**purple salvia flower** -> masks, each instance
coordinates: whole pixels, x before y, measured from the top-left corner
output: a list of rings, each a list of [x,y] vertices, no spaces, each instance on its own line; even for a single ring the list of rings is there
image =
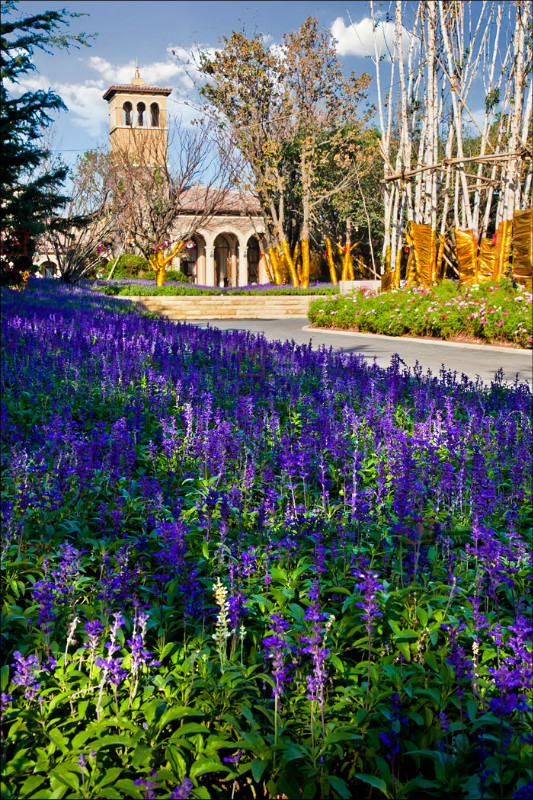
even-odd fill
[[[171,800],[188,800],[189,797],[194,785],[190,778],[186,777],[181,784],[176,787],[171,793],[170,796]]]
[[[5,719],[5,715],[6,707],[13,702],[14,698],[6,693],[2,691],[0,695],[0,722],[4,723]]]
[[[88,635],[88,642],[82,646],[87,649],[93,654],[99,644],[100,635],[104,630],[102,623],[96,620],[85,623],[84,628],[85,631]]]
[[[312,622],[311,635],[302,638],[303,642],[307,643],[302,652],[311,655],[313,666],[313,674],[307,676],[308,697],[311,702],[318,701],[320,706],[322,725],[322,732],[325,737],[324,704],[324,687],[327,677],[327,672],[324,665],[326,658],[330,651],[325,648],[325,640],[335,617],[330,616],[327,624],[323,631],[321,623],[328,618],[325,613],[321,612],[318,600],[319,596],[319,586],[318,581],[314,581],[309,592],[309,597],[312,601],[304,615],[305,619]]]
[[[15,685],[19,685],[25,689],[25,697],[30,700],[33,700],[40,689],[40,685],[37,681],[37,676],[41,669],[40,663],[38,657],[34,655],[23,657],[19,651],[14,652],[15,663],[12,665],[15,669],[15,673],[12,680]]]
[[[265,658],[273,658],[273,674],[275,682],[272,693],[274,697],[280,697],[283,693],[283,686],[288,679],[289,669],[285,666],[284,661],[285,656],[288,652],[287,640],[285,635],[289,625],[278,613],[271,614],[270,635],[264,638],[263,641],[265,648]]]
[[[136,779],[133,784],[140,786],[144,786],[146,790],[144,796],[146,800],[155,800],[156,796],[153,789],[158,787],[158,782],[145,778],[143,779]],[[153,771],[150,774],[150,778],[154,778],[157,777],[157,772]]]

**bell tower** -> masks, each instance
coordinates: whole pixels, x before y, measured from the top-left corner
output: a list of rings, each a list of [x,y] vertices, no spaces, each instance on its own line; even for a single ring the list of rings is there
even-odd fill
[[[131,84],[111,85],[102,97],[109,103],[110,137],[111,154],[126,153],[136,165],[150,166],[165,166],[167,161],[168,128],[166,102],[173,89],[154,86],[145,86],[137,66]]]

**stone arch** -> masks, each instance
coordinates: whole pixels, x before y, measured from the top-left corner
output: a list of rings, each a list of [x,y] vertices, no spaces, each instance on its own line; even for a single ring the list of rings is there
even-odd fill
[[[144,102],[139,102],[137,105],[137,123],[138,127],[144,127],[145,123],[145,118],[146,106]]]
[[[199,285],[206,285],[206,241],[204,236],[197,232],[189,239],[195,242],[195,247],[188,250],[188,257],[186,265],[186,270],[182,268],[189,278],[193,282]]]
[[[250,236],[247,242],[246,254],[247,272],[247,284],[260,283],[260,269],[261,247],[258,236],[255,234]]]
[[[48,258],[39,264],[39,272],[42,277],[51,278],[55,277],[57,269],[57,263],[51,259]]]
[[[154,102],[150,104],[151,127],[159,127],[160,121],[159,123],[160,116],[158,103]]]
[[[230,238],[225,231],[218,234],[215,238],[213,243],[214,255],[214,282],[215,286],[226,286],[231,285],[232,274],[231,273],[231,247]]]
[[[133,121],[133,111],[132,102],[126,101],[123,105],[123,124],[126,126],[131,126]]]

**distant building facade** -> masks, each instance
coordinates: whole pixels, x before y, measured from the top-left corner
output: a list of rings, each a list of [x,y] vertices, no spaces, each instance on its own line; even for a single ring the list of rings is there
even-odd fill
[[[190,240],[195,246],[185,248],[183,255],[175,259],[174,267],[179,267],[195,284],[209,286],[244,286],[250,284],[265,283],[269,281],[264,258],[264,225],[257,200],[248,192],[228,191],[212,216],[198,228]],[[111,85],[103,95],[109,106],[109,133],[111,154],[129,152],[132,157],[149,166],[165,165],[167,160],[168,136],[167,98],[172,92],[171,88],[145,85],[137,68],[130,84]],[[202,186],[192,186],[185,191],[182,200],[183,210],[172,231],[173,239],[177,240],[189,230],[195,218],[202,214],[202,205],[209,190]],[[36,259],[42,275],[54,275],[57,267],[55,256],[49,252],[40,252]]]

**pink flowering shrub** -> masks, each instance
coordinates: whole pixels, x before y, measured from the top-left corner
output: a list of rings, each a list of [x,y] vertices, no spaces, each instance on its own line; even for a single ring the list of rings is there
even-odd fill
[[[463,335],[476,337],[486,342],[511,342],[526,348],[532,347],[532,294],[523,287],[513,285],[511,281],[506,281],[467,286],[460,289],[451,281],[445,281],[435,288],[407,287],[380,294],[365,287],[348,296],[335,296],[312,303],[309,312],[309,320],[317,327],[348,329],[397,336],[408,335],[433,337],[447,339]]]

